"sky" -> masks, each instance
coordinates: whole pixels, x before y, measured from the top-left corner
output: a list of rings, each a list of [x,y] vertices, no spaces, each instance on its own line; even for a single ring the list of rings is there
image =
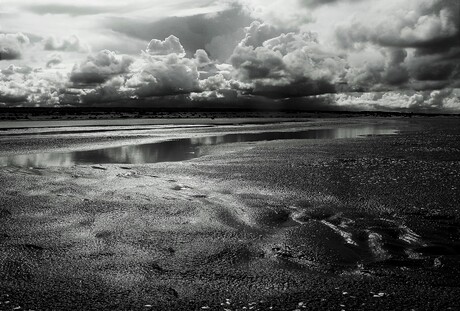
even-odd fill
[[[81,0],[77,1],[55,0],[1,0],[0,5],[0,107],[109,106],[165,105],[180,102],[192,105],[220,105],[230,107],[234,103],[282,104],[295,103],[321,110],[371,110],[460,113],[460,0],[216,0],[130,0]]]

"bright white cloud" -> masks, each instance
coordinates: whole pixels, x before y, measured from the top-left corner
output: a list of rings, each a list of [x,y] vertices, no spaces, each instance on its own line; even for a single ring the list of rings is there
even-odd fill
[[[0,102],[9,105],[36,106],[52,106],[62,104],[62,97],[65,91],[68,86],[67,82],[67,78],[58,72],[46,70],[14,67],[10,66],[7,70],[3,70],[0,75]]]
[[[185,56],[185,51],[178,38],[172,35],[163,40],[152,39],[148,45],[146,51],[151,55],[163,55],[176,54],[180,56]]]
[[[460,113],[460,89],[446,89],[444,90],[437,90],[429,92],[408,92],[404,93],[395,91],[391,92],[380,92],[345,94],[340,94],[334,95],[334,101],[336,105],[344,107],[348,109],[369,110],[406,111],[429,112],[441,112]]]
[[[47,38],[43,41],[44,47],[45,50],[54,51],[77,52],[81,52],[83,53],[89,51],[89,46],[81,42],[81,40],[76,36],[74,35],[69,37],[63,38],[56,38],[55,36],[51,36]]]
[[[127,73],[130,65],[134,62],[134,58],[130,57],[131,56],[118,55],[114,52],[106,50],[103,50],[93,55],[89,55],[86,60],[79,64],[74,66],[70,76],[70,80],[75,83],[91,84],[104,82],[116,75],[120,74]]]
[[[22,54],[22,51],[30,42],[29,38],[25,35],[21,33],[11,34],[0,34],[0,60],[9,60],[21,58]]]

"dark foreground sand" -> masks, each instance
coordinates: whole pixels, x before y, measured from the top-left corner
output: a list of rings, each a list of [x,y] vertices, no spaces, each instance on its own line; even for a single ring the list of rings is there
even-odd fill
[[[40,168],[0,167],[0,310],[232,310],[460,310],[460,123],[458,119],[438,118],[419,118],[415,121],[389,120],[402,130],[401,135],[335,140],[303,140],[245,143],[207,147],[206,156],[187,161],[138,165],[113,165]],[[96,143],[103,145],[146,139],[144,134],[136,133],[116,136],[34,137],[2,140],[1,155],[57,149],[84,148]],[[345,120],[311,122],[315,126],[339,126]],[[194,131],[171,131],[171,135],[187,136]],[[362,119],[345,122],[388,122],[384,120]],[[271,126],[287,128],[293,124]]]

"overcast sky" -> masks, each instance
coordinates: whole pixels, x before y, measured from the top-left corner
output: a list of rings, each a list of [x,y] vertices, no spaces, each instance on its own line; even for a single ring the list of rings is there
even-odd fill
[[[460,112],[460,0],[238,0],[233,1],[193,0],[134,0],[130,1],[120,0],[1,0],[0,5],[0,106],[30,106],[105,105],[122,106],[178,100],[193,103],[227,104],[241,100],[270,101],[290,100],[332,109]]]

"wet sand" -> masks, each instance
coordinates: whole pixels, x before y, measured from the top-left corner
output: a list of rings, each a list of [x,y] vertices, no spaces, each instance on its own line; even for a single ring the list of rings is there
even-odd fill
[[[84,150],[93,148],[163,140],[167,138],[204,137],[210,134],[307,128],[329,128],[357,124],[389,123],[400,130],[400,134],[349,139],[324,139],[234,143],[203,147],[204,156],[186,161],[145,164],[109,164],[62,167],[0,167],[0,311],[20,307],[24,310],[189,310],[453,310],[460,308],[460,123],[457,118],[379,119],[364,118],[345,120],[312,120],[308,122],[255,125],[157,129],[145,129],[51,135],[1,136],[0,156],[48,151]]]

